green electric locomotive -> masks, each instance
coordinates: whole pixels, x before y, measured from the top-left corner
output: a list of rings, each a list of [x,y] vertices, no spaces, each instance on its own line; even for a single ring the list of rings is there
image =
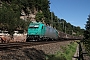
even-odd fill
[[[29,27],[28,28],[27,37],[26,41],[28,42],[29,41],[38,41],[49,40],[58,39],[58,31],[52,27],[50,26],[48,26],[40,22],[35,22],[37,23],[30,23]]]

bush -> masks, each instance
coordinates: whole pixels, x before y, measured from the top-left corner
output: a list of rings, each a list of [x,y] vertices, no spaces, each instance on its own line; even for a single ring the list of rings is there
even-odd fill
[[[72,60],[72,56],[73,56],[76,50],[77,44],[73,42],[74,43],[69,43],[71,44],[65,47],[61,47],[63,51],[63,52],[58,51],[57,53],[51,55],[47,55],[46,58],[46,60]]]

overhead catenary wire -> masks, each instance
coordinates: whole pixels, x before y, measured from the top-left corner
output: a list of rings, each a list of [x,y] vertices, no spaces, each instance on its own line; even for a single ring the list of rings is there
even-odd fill
[[[64,17],[60,11],[51,0],[49,0],[50,2],[55,8],[62,17]],[[53,19],[52,12],[55,12],[52,10],[52,6],[50,6],[51,10],[50,8],[51,12],[51,14],[52,26],[54,25],[52,24],[56,22],[53,22]],[[65,31],[64,31],[66,34],[66,25],[64,28],[64,22],[62,22],[63,24],[63,30],[65,27]],[[58,23],[60,23],[59,21]],[[58,18],[58,17],[57,16],[57,18]]]
[[[51,0],[50,1],[50,2],[55,8],[58,12],[58,14],[59,12],[61,16],[64,17],[62,13],[60,11]],[[52,13],[53,9],[52,11],[52,6],[50,6],[51,9],[50,9]]]

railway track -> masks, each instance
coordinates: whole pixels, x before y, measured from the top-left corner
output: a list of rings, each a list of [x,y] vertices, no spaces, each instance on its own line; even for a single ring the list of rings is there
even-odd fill
[[[18,48],[27,47],[25,46],[29,47],[37,45],[41,45],[53,43],[61,42],[68,41],[73,41],[71,40],[63,40],[61,41],[49,41],[37,42],[21,42],[9,43],[0,43],[0,50],[11,48]]]
[[[39,45],[39,43],[34,42],[36,43],[32,42],[20,42],[16,43],[6,43],[0,44],[0,49],[4,48],[2,49],[6,48],[4,49],[9,48],[13,48],[18,47],[16,48],[20,47],[18,48],[26,46],[32,46]],[[40,42],[40,44],[41,44],[41,43]]]
[[[9,43],[0,43],[0,49],[2,49],[6,48],[4,49],[8,48],[12,48],[19,47],[29,46],[32,47],[30,46],[40,45],[52,43],[56,43],[58,41],[51,41],[47,42],[49,41],[45,41],[43,42],[21,42]]]

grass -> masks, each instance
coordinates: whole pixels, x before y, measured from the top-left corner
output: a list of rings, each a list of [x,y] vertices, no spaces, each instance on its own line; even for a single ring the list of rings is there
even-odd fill
[[[62,47],[62,51],[58,51],[58,52],[54,54],[50,54],[46,56],[46,60],[72,60],[72,56],[73,56],[76,50],[77,44],[78,43],[72,42],[70,44],[65,47],[62,46],[61,49]]]

